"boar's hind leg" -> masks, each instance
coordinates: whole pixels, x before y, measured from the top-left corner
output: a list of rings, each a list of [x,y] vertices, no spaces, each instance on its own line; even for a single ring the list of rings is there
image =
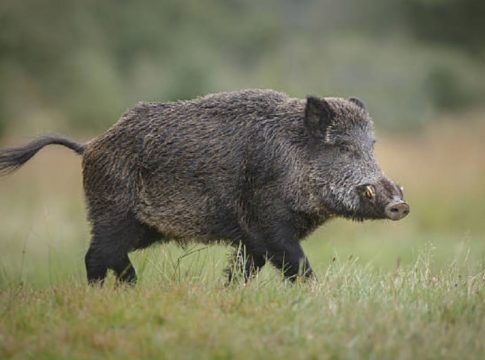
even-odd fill
[[[128,283],[133,284],[136,282],[137,278],[135,270],[127,254],[125,254],[117,263],[113,265],[113,269],[116,275],[117,281],[124,283]]]
[[[85,256],[85,263],[88,281],[89,285],[102,285],[106,276],[108,267],[106,262],[101,254],[101,251],[96,248],[96,245],[94,245],[95,239],[93,238],[90,246]]]
[[[88,251],[85,257],[86,270],[89,284],[102,284],[109,269],[114,271],[117,279],[120,282],[135,283],[137,278],[135,270],[128,256],[128,252],[135,249],[145,247],[158,239],[158,234],[154,230],[139,222],[132,216],[125,214],[117,214],[109,219],[103,218],[93,224],[93,237]]]
[[[86,255],[85,260],[88,282],[91,285],[102,285],[109,269],[114,271],[118,281],[133,283],[136,281],[136,272],[131,262],[128,257],[128,252],[126,248],[117,242],[121,238],[113,234],[110,236],[106,235],[104,236],[97,235],[93,236],[92,242]]]

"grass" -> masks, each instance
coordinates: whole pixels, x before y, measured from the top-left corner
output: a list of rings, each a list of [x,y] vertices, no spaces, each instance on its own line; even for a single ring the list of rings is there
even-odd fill
[[[35,290],[27,286],[10,288],[2,294],[1,357],[19,356],[85,358],[104,355],[113,358],[414,358],[478,358],[485,348],[482,340],[485,328],[485,312],[483,287],[485,272],[471,269],[459,269],[456,265],[434,273],[429,266],[429,254],[425,254],[412,266],[384,272],[354,260],[334,260],[320,275],[319,282],[293,285],[279,281],[277,274],[265,274],[246,286],[236,285],[226,288],[209,271],[200,269],[171,276],[162,275],[144,281],[134,288],[117,288],[110,286],[100,289],[90,289],[79,281]]]
[[[404,184],[412,214],[402,222],[375,222],[359,223],[337,220],[324,226],[303,243],[318,276],[317,281],[292,285],[282,281],[279,272],[269,267],[247,285],[236,283],[226,288],[222,274],[229,250],[223,246],[190,245],[186,250],[173,245],[158,246],[131,255],[141,281],[134,287],[116,287],[111,276],[104,288],[89,288],[85,283],[83,256],[88,244],[89,230],[84,218],[79,159],[67,151],[57,148],[46,149],[16,174],[0,180],[0,358],[117,358],[317,358],[321,359],[340,358],[453,358],[482,359],[485,352],[485,224],[482,217],[485,212],[485,146],[482,139],[484,124],[471,121],[459,126],[443,122],[419,135],[405,138],[382,136],[377,155],[387,174]]]

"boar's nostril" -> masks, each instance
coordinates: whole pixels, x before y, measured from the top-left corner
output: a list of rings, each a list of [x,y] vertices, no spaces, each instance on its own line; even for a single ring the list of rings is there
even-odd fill
[[[386,217],[392,220],[399,220],[403,218],[409,214],[409,206],[407,203],[400,201],[402,202],[395,202],[390,204],[386,206],[385,211]]]

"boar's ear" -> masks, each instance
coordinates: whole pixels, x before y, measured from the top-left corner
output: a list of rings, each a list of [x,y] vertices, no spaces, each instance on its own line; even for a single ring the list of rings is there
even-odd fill
[[[331,124],[335,116],[334,112],[331,108],[328,102],[323,99],[312,96],[308,96],[305,111],[305,117],[304,122],[306,127],[309,131],[312,136],[319,139],[324,139],[328,128]]]
[[[367,111],[367,108],[364,102],[358,98],[356,97],[350,97],[348,100],[356,105],[362,109],[362,110]]]

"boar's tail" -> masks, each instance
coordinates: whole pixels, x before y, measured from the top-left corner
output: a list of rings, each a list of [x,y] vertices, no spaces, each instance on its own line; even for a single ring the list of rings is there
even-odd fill
[[[14,171],[20,167],[30,159],[42,148],[47,145],[54,144],[65,146],[73,150],[78,154],[82,154],[85,148],[85,146],[68,139],[60,135],[47,135],[35,139],[29,143],[23,146],[1,149],[0,150],[0,175],[5,175]]]

